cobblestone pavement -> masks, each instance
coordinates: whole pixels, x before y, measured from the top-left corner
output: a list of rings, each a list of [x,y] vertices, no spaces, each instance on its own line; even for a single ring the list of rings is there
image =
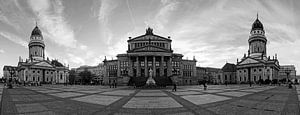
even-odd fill
[[[254,115],[278,115],[282,114],[293,115],[299,115],[299,110],[300,86],[295,86],[296,88],[292,89],[282,86],[256,86],[250,87],[247,85],[230,85],[226,86],[222,85],[209,85],[207,90],[203,90],[203,87],[199,86],[179,86],[178,92],[172,92],[171,88],[163,89],[135,89],[128,87],[109,88],[104,86],[73,86],[51,85],[43,85],[45,86],[33,87],[17,87],[13,89],[3,89],[1,114],[24,114],[47,115],[82,114],[86,115],[91,114],[100,115],[104,115],[108,114],[113,115],[138,115],[142,114],[165,115],[195,115],[199,114],[204,115],[219,115],[245,115],[249,114]]]

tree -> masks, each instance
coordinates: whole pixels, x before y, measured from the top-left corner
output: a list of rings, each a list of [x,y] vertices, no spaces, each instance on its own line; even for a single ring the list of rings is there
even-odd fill
[[[76,83],[75,82],[76,73],[75,70],[70,70],[69,75],[69,80],[70,84]]]
[[[91,79],[92,81],[92,73],[86,69],[85,70],[79,73],[80,78],[81,76],[81,81],[83,84],[87,84],[90,83]]]

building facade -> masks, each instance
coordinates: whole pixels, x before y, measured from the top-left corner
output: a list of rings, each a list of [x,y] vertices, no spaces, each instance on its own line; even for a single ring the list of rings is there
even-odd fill
[[[196,59],[190,60],[186,60],[182,59],[183,55],[182,54],[174,53],[173,52],[171,45],[172,40],[168,36],[167,38],[153,34],[153,29],[149,28],[146,30],[146,34],[133,38],[129,37],[127,53],[117,55],[117,59],[113,60],[107,60],[105,57],[104,64],[105,69],[104,82],[107,84],[112,83],[116,83],[125,85],[129,85],[133,83],[137,84],[138,82],[143,84],[151,74],[155,81],[159,85],[166,85],[172,83],[176,83],[180,85],[197,84],[196,77]]]
[[[288,79],[294,82],[294,81],[296,78],[296,70],[294,65],[281,65],[280,67],[279,74],[279,78],[277,79],[281,80],[284,79]]]
[[[104,83],[103,82],[104,76],[104,65],[105,64],[101,63],[96,66],[81,66],[78,68],[74,68],[74,70],[76,73],[75,72],[76,78],[77,79],[81,79],[79,75],[79,73],[85,71],[85,70],[90,71],[93,76],[92,80],[98,82],[100,84]]]
[[[198,77],[196,77],[198,81],[199,84],[204,83],[202,82],[213,84],[221,84],[222,82],[222,72],[220,68],[204,67],[196,67],[196,74],[197,72],[196,76]]]
[[[68,74],[69,70],[66,66],[62,64],[57,60],[53,60],[45,59],[45,46],[42,33],[38,27],[37,25],[33,30],[31,34],[30,39],[28,46],[29,50],[29,58],[25,60],[24,60],[20,57],[19,56],[19,61],[17,66],[16,68],[17,72],[16,73],[17,75],[16,80],[22,83],[25,82],[31,82],[52,83],[64,83],[68,82]],[[6,66],[4,66],[3,70],[4,70]]]
[[[279,67],[280,69],[279,61],[277,60],[277,56],[275,53],[275,57],[273,56],[272,60],[269,55],[267,58],[267,46],[266,48],[267,42],[267,38],[266,38],[264,29],[263,25],[258,18],[257,18],[253,24],[252,23],[252,27],[248,41],[249,45],[248,55],[244,54],[243,58],[240,60],[237,59],[237,72],[236,70],[237,76],[237,81],[238,83],[251,81],[252,82],[256,82],[261,79],[263,80],[270,79],[268,80],[278,79]]]
[[[226,63],[222,68],[222,76],[220,81],[222,84],[227,83],[233,84],[237,83],[236,70],[236,65],[231,63]]]
[[[15,66],[4,66],[3,69],[3,78],[7,80],[10,79],[14,81],[18,80],[18,76],[17,73],[18,75],[17,67]]]

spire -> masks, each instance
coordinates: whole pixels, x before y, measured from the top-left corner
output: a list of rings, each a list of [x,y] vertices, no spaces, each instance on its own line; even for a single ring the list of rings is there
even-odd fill
[[[257,20],[258,18],[258,11],[257,13]]]

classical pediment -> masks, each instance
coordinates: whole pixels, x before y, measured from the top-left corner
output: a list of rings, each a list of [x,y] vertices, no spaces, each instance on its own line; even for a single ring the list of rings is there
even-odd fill
[[[156,35],[141,35],[143,36],[139,36],[135,38],[128,40],[129,41],[172,41],[170,39]]]
[[[260,63],[260,62],[254,59],[248,58],[244,60],[237,65],[241,65],[248,64],[256,63]]]
[[[44,61],[39,62],[34,64],[36,66],[50,67],[54,67],[52,65]]]
[[[169,52],[169,50],[158,47],[152,46],[144,46],[146,47],[137,48],[132,51],[135,52],[148,52],[146,51],[151,52]]]

